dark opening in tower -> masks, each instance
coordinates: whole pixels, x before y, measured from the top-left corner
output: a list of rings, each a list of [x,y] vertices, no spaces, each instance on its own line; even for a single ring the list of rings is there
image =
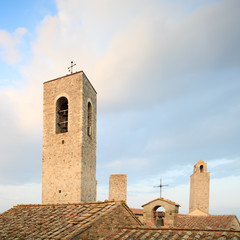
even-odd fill
[[[68,99],[66,97],[62,97],[58,99],[56,103],[56,133],[63,133],[68,132]]]
[[[87,132],[88,136],[91,136],[92,134],[92,106],[90,102],[88,102],[88,120],[87,118],[88,123],[87,128]]]
[[[203,171],[204,166],[202,164],[200,167],[200,172],[204,172]]]
[[[164,224],[165,216],[165,209],[161,206],[155,206],[152,210],[152,223],[153,223],[158,227],[166,225]]]

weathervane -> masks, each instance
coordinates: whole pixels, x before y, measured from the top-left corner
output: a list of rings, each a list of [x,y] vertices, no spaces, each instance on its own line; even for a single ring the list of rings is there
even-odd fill
[[[73,67],[77,65],[72,63],[74,62],[72,61],[71,60],[71,65],[72,66],[68,67],[68,71],[72,73],[71,74],[73,73]]]
[[[158,186],[153,186],[155,187],[159,187],[160,189],[160,199],[162,196],[162,188],[166,186],[169,186],[167,185],[162,185],[162,179],[160,179],[160,185]]]

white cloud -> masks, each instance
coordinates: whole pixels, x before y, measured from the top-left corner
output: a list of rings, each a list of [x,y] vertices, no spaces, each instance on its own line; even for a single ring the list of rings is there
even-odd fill
[[[19,89],[13,88],[5,88],[1,89],[0,94],[6,95],[5,102],[12,106],[9,112],[13,111],[15,115],[16,119],[15,118],[15,123],[19,130],[23,132],[27,132],[35,133],[39,134],[39,129],[41,129],[42,121],[42,84],[36,84],[36,83],[24,87]]]
[[[144,158],[131,158],[127,159],[118,159],[108,163],[106,166],[108,168],[112,169],[114,171],[122,169],[130,169],[134,168],[135,170],[139,170],[143,168],[149,164],[149,160]]]
[[[41,184],[31,183],[30,184],[18,185],[0,185],[0,212],[2,212],[18,204],[41,204]]]
[[[4,30],[0,30],[0,57],[5,61],[10,64],[14,64],[20,61],[21,59],[21,55],[19,51],[18,46],[21,42],[24,35],[26,34],[27,30],[24,28],[17,28],[13,34],[10,33]]]
[[[230,209],[232,210],[232,214],[234,214],[234,210],[240,209],[239,198],[240,200],[240,191],[238,191],[240,183],[240,176],[228,176],[228,177],[216,179],[211,179],[210,186],[210,192],[211,208],[215,211],[221,212],[221,208],[224,212],[225,209]]]
[[[185,91],[186,80],[179,81],[175,76],[180,74],[184,75],[194,71],[205,71],[204,66],[209,66],[224,60],[219,56],[220,52],[226,56],[226,52],[231,50],[228,44],[232,43],[235,50],[234,57],[237,53],[233,44],[237,44],[240,37],[229,25],[240,21],[236,10],[239,3],[235,1],[223,1],[208,5],[194,11],[190,14],[184,11],[184,6],[178,10],[171,4],[150,4],[146,1],[132,1],[128,3],[124,1],[115,2],[107,1],[101,4],[96,1],[73,1],[67,2],[58,0],[57,2],[59,13],[55,16],[47,16],[38,27],[38,37],[31,43],[33,57],[22,70],[25,80],[26,87],[9,93],[11,100],[17,102],[17,107],[24,117],[20,122],[29,126],[31,123],[35,127],[40,125],[41,113],[41,95],[41,82],[66,74],[68,65],[72,59],[78,64],[78,69],[84,69],[98,92],[99,105],[101,109],[135,108],[139,107],[143,108],[156,101],[160,101],[164,98],[174,97],[180,91]],[[16,49],[27,29],[18,28],[13,34],[0,30],[0,43],[4,48],[8,61],[14,63],[20,59]],[[226,22],[218,24],[223,15]]]
[[[217,159],[209,161],[208,166],[208,168],[212,168],[213,169],[219,166],[230,164],[231,164],[236,161],[239,161],[239,159],[226,159],[222,158],[224,159]]]
[[[179,91],[185,91],[184,87],[190,80],[181,81],[173,78],[181,72],[184,75],[196,69],[194,58],[199,59],[205,63],[197,62],[198,68],[208,65],[210,60],[206,56],[208,49],[211,49],[211,54],[217,62],[219,58],[218,51],[228,51],[228,46],[223,38],[236,40],[240,37],[232,31],[227,24],[223,25],[220,32],[218,19],[222,16],[228,14],[228,24],[240,20],[236,14],[233,5],[239,5],[236,1],[217,3],[213,5],[209,5],[191,13],[184,13],[184,8],[177,10],[166,4],[150,4],[146,1],[141,2],[133,1],[129,3],[120,1],[113,4],[109,1],[100,4],[96,1],[72,1],[67,3],[61,0],[57,1],[59,11],[56,16],[46,16],[38,27],[38,36],[32,43],[33,58],[22,69],[25,80],[25,87],[7,92],[8,96],[15,104],[15,109],[18,113],[20,127],[31,130],[41,126],[42,103],[41,98],[42,82],[66,74],[68,65],[72,59],[77,63],[79,69],[84,69],[98,92],[98,98],[100,109],[115,110],[121,108],[145,108],[149,103],[160,102],[163,98],[175,97]],[[18,58],[14,49],[27,30],[17,29],[13,36],[2,30],[2,42],[8,50],[11,61],[15,62]],[[204,41],[204,46],[200,47],[204,37],[210,38],[210,41]],[[216,29],[216,25],[218,30],[216,35],[210,34],[212,29]],[[206,19],[211,18],[211,24],[206,24]],[[213,48],[216,42],[220,45],[217,49]],[[228,11],[224,14],[225,4]],[[230,12],[232,8],[234,12]]]
[[[233,6],[240,4],[235,1],[229,7],[229,2],[223,0],[223,2],[204,7],[189,14],[181,15],[181,17],[177,22],[169,23],[168,19],[173,17],[174,12],[156,5],[147,8],[126,24],[112,39],[107,49],[105,54],[98,65],[95,75],[96,79],[104,79],[104,82],[97,82],[97,89],[105,93],[100,99],[101,104],[108,106],[112,104],[116,107],[120,105],[126,108],[133,108],[140,104],[143,108],[148,103],[152,103],[156,101],[160,101],[166,98],[173,98],[180,92],[182,93],[186,91],[186,86],[199,80],[185,77],[191,73],[207,71],[213,67],[225,61],[227,51],[231,51],[228,44],[233,41],[235,46],[240,38],[229,26],[234,22],[240,21],[237,11]],[[228,24],[219,25],[219,19],[223,15],[227,16]],[[236,52],[228,52],[235,60],[234,64],[239,63]],[[181,81],[178,80],[181,75]],[[161,13],[166,10],[165,14]]]
[[[109,189],[108,186],[104,185],[105,186],[101,185],[97,185],[97,201],[103,201],[108,200]]]
[[[175,180],[180,177],[185,177],[190,175],[188,174],[192,172],[192,168],[194,168],[190,165],[182,165],[180,166],[175,166],[174,169],[167,170],[167,171],[162,174],[162,176],[165,181],[166,182],[170,183],[174,181]]]

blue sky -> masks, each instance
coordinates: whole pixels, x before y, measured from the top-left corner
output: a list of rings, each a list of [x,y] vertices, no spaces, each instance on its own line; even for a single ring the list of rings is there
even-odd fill
[[[240,110],[240,46],[240,34],[237,27],[240,22],[240,2],[236,0],[202,1],[191,0],[179,1],[151,1],[147,0],[117,1],[89,1],[40,0],[34,1],[6,1],[1,3],[0,13],[0,99],[2,103],[0,107],[2,132],[0,138],[0,211],[4,211],[14,205],[22,203],[41,203],[42,97],[42,82],[68,74],[67,68],[72,60],[77,64],[76,70],[83,70],[98,92],[98,135],[97,164],[98,200],[108,199],[108,178],[111,173],[128,173],[128,204],[132,207],[137,207],[159,196],[158,189],[153,188],[163,177],[163,183],[168,185],[162,196],[180,204],[182,213],[188,213],[189,184],[194,164],[201,159],[208,163],[208,169],[211,173],[210,214],[236,214],[240,216],[240,195],[239,191],[240,179],[240,130],[239,126]]]
[[[1,7],[0,11],[1,13],[1,17],[0,28],[12,32],[17,28],[22,27],[27,28],[33,35],[36,30],[36,27],[43,18],[47,15],[55,15],[57,12],[55,1],[51,0],[38,0],[34,1],[28,0],[21,1],[12,0],[8,1],[1,1]]]

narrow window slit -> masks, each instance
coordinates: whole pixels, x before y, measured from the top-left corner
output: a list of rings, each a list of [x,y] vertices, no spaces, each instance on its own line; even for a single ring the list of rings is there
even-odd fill
[[[88,102],[88,112],[87,125],[88,123],[87,128],[87,132],[88,136],[91,136],[92,134],[92,106],[90,102]]]

